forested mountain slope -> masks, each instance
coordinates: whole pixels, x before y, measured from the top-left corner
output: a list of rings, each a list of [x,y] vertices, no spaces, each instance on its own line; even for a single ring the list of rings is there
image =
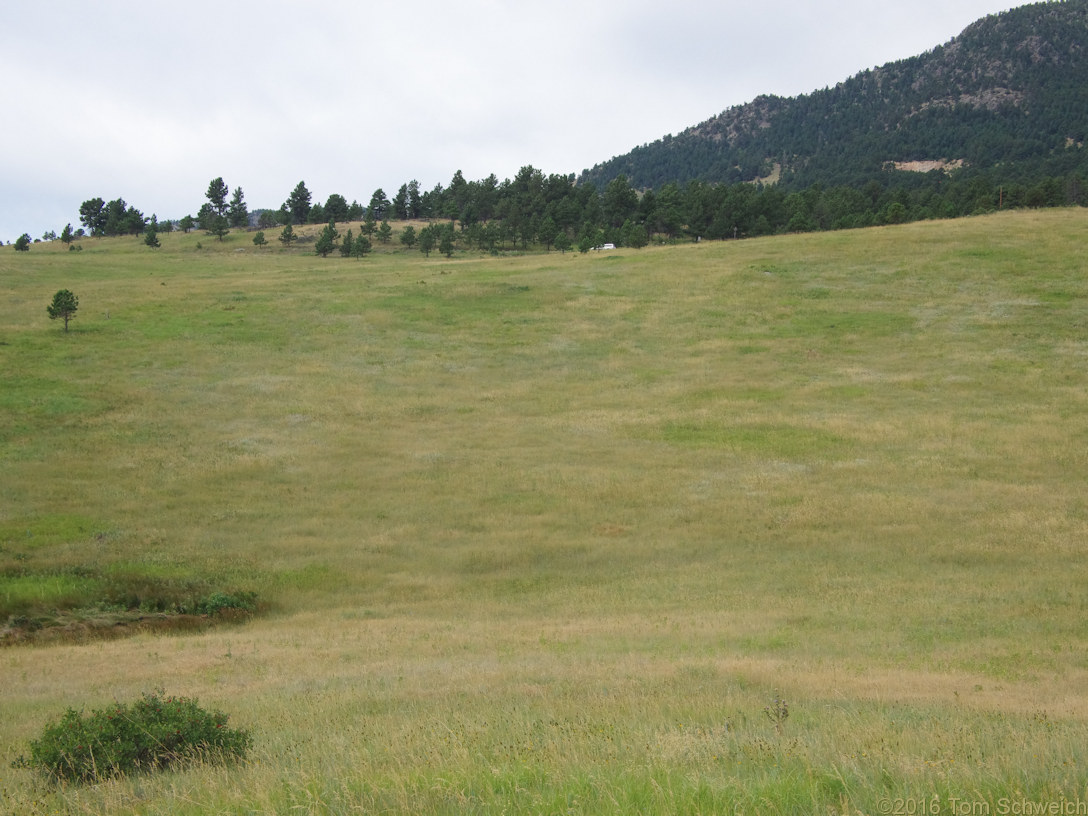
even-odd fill
[[[602,187],[621,174],[638,189],[696,180],[731,183],[773,178],[785,189],[803,189],[813,184],[858,186],[898,169],[973,168],[977,171],[1001,166],[1010,182],[1023,182],[1042,175],[1063,175],[1083,168],[1087,158],[1083,147],[1088,129],[1088,0],[1034,3],[977,21],[952,40],[924,54],[862,72],[836,86],[794,98],[767,96],[728,110],[677,135],[667,137],[593,167],[578,180]]]

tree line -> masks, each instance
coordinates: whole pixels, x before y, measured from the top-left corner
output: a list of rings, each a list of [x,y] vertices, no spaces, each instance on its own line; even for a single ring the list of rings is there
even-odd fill
[[[301,181],[278,210],[261,211],[258,226],[362,222],[359,237],[388,244],[393,238],[389,222],[426,220],[430,225],[419,229],[409,224],[401,230],[401,242],[410,248],[448,253],[451,247],[491,252],[530,248],[585,251],[605,243],[638,248],[653,242],[754,237],[781,233],[854,228],[987,213],[1006,208],[1034,208],[1088,204],[1088,180],[1078,166],[1061,175],[1012,178],[995,170],[915,173],[891,169],[860,186],[812,184],[793,193],[781,186],[746,183],[671,182],[652,189],[638,190],[621,174],[599,190],[592,184],[577,184],[573,175],[549,174],[527,165],[512,178],[499,182],[494,174],[477,181],[467,181],[458,170],[448,185],[422,191],[417,181],[405,183],[391,199],[380,187],[364,205],[334,193],[321,205]],[[319,254],[328,245],[319,238]]]
[[[782,233],[853,228],[986,213],[1006,208],[1088,205],[1088,179],[1077,162],[1061,175],[1013,178],[996,170],[961,170],[914,173],[890,169],[860,185],[824,185],[818,182],[792,192],[780,185],[752,183],[673,182],[638,191],[622,174],[599,190],[593,183],[576,183],[574,174],[547,174],[531,166],[522,167],[513,179],[499,181],[495,175],[469,182],[459,170],[447,185],[424,191],[416,180],[405,183],[391,198],[378,187],[365,205],[336,193],[319,203],[301,180],[278,208],[249,212],[241,186],[231,191],[221,177],[212,180],[196,217],[160,221],[119,199],[106,203],[101,197],[85,201],[80,208],[81,230],[64,229],[60,239],[70,243],[77,236],[142,235],[149,246],[156,246],[159,231],[200,229],[221,240],[233,229],[259,228],[281,228],[280,242],[289,248],[296,239],[293,227],[304,224],[332,225],[315,243],[318,254],[364,255],[375,241],[388,244],[394,236],[388,222],[423,221],[436,222],[422,229],[400,230],[403,245],[428,253],[459,248],[490,252],[535,248],[585,251],[605,243],[638,248],[653,242],[754,237]],[[362,222],[358,235],[340,235],[335,224]]]

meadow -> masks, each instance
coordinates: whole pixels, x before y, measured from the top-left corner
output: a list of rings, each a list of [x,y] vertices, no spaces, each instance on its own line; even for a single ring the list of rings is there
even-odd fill
[[[601,252],[438,257],[383,247],[365,259],[317,258],[310,249],[254,248],[250,236],[163,235],[159,251],[134,238],[84,239],[79,253],[58,243],[0,249],[0,602],[9,615],[91,598],[113,584],[256,592],[259,614],[209,629],[14,645],[0,649],[0,812],[16,814],[674,813],[887,814],[1088,812],[1088,210],[1067,208],[861,230]],[[11,764],[65,707],[94,707],[159,688],[223,710],[255,737],[249,761],[58,788]],[[80,298],[69,333],[45,314],[53,293],[67,287]]]

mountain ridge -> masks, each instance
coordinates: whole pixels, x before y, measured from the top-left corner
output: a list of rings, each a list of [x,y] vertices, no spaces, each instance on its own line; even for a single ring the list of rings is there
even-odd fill
[[[862,71],[833,86],[795,97],[761,95],[747,103],[731,107],[679,133],[669,135],[583,171],[578,181],[602,186],[622,174],[638,189],[696,180],[720,183],[755,182],[774,178],[786,188],[797,189],[813,184],[859,184],[912,162],[934,162],[949,166],[982,169],[1004,164],[1083,163],[1088,121],[1088,34],[1088,0],[1033,3],[979,19],[949,41],[919,55]]]

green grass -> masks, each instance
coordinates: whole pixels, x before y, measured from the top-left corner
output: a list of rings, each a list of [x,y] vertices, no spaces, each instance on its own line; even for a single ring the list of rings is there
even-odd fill
[[[165,235],[156,253],[134,239],[84,240],[79,254],[48,245],[0,253],[0,565],[0,600],[50,605],[68,593],[146,584],[171,591],[255,590],[266,614],[219,630],[0,650],[3,767],[65,706],[96,706],[157,688],[206,700],[255,735],[251,762],[238,768],[201,767],[91,788],[51,790],[14,768],[0,787],[12,812],[206,813],[875,812],[895,801],[977,802],[1086,800],[1087,534],[1088,215],[1068,209],[857,231],[592,254],[436,257],[387,248],[359,261],[252,247],[248,236]],[[81,299],[68,335],[46,317],[45,306],[60,287]],[[778,693],[791,707],[781,734],[763,713]]]

